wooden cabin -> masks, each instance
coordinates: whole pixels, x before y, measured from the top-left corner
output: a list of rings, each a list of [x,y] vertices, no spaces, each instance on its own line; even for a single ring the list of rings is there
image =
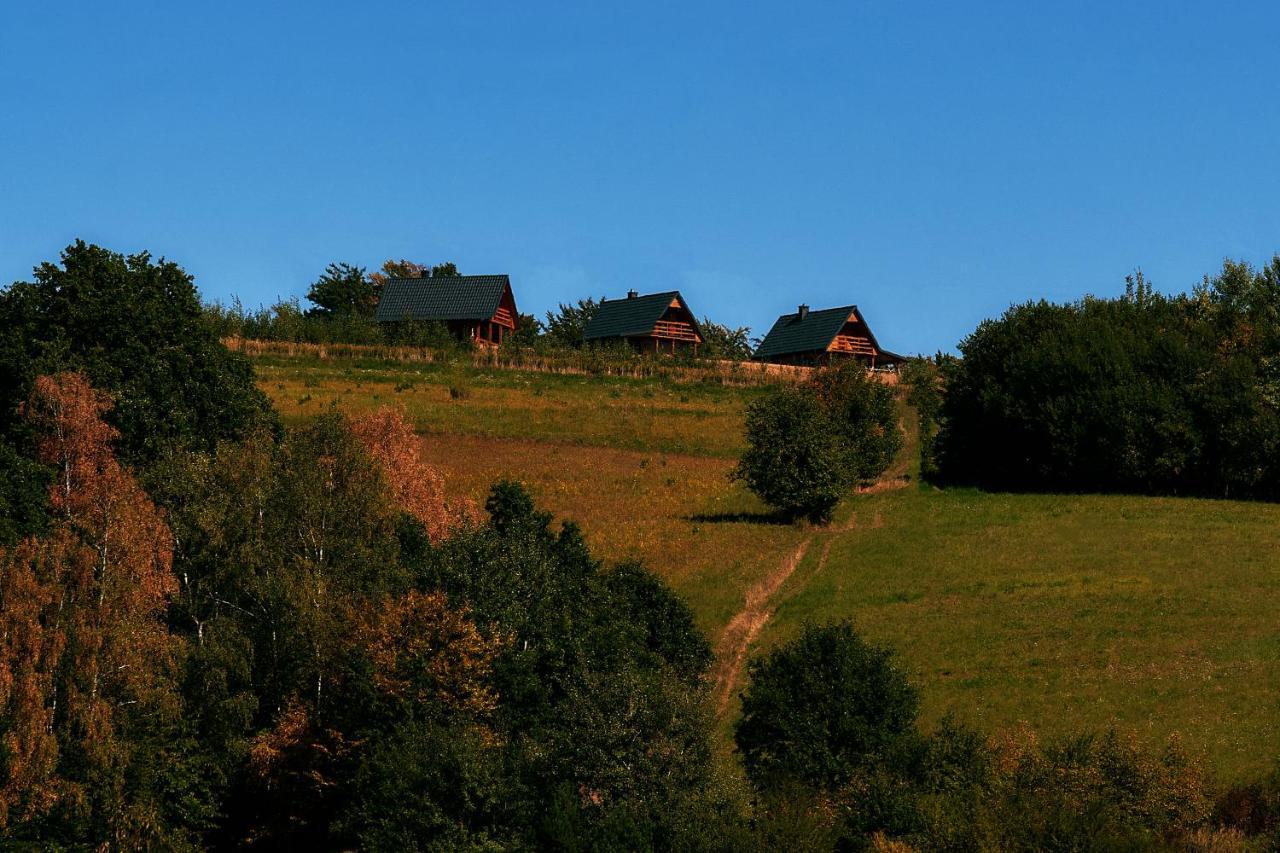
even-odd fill
[[[484,347],[496,347],[516,330],[518,315],[509,278],[505,275],[410,278],[391,278],[386,281],[374,318],[379,322],[443,322],[458,340]]]
[[[753,359],[771,363],[801,365],[825,365],[841,359],[854,358],[872,369],[894,369],[906,358],[881,347],[856,305],[812,311],[803,303],[795,313],[780,316],[753,355]]]
[[[677,290],[640,296],[633,289],[625,299],[603,300],[584,331],[584,340],[589,343],[625,340],[641,353],[673,353],[689,349],[696,351],[703,338],[695,317]]]

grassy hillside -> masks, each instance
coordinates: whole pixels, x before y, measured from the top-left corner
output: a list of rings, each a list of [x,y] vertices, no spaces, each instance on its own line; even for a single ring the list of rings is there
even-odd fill
[[[445,472],[451,492],[480,499],[494,479],[508,475],[524,480],[544,506],[581,524],[597,552],[609,559],[642,558],[689,599],[703,628],[724,654],[739,640],[755,651],[791,637],[804,621],[852,617],[867,636],[896,646],[923,692],[927,716],[934,719],[949,711],[989,732],[1026,722],[1044,732],[1078,731],[1118,722],[1156,740],[1175,731],[1229,777],[1267,768],[1280,754],[1280,621],[1274,616],[1280,581],[1280,506],[1235,502],[1105,496],[1011,495],[929,489],[910,485],[852,497],[825,531],[778,524],[752,496],[726,478],[741,445],[742,407],[760,390],[661,378],[605,378],[439,365],[271,356],[256,360],[261,386],[289,418],[304,418],[335,404],[346,411],[402,404],[423,435],[423,454]],[[905,473],[915,449],[911,440],[893,477]]]
[[[1280,595],[1280,506],[1218,501],[1100,496],[1014,495],[913,488],[856,499],[849,530],[828,536],[822,548],[814,548],[783,589],[777,613],[760,638],[764,647],[793,636],[804,621],[851,617],[866,636],[895,646],[923,691],[926,716],[935,719],[948,712],[987,731],[1025,721],[1043,732],[1071,732],[1116,722],[1159,740],[1176,731],[1194,748],[1209,750],[1211,763],[1226,773],[1266,771],[1280,755],[1280,623],[1275,614]]]
[[[371,359],[325,359],[272,356],[255,358],[260,384],[287,417],[297,418],[318,413],[335,403],[342,409],[360,410],[389,404],[402,406],[424,433],[526,439],[653,452],[681,453],[727,459],[736,458],[741,446],[740,417],[744,401],[762,390],[664,378],[605,377],[427,363],[410,364]]]

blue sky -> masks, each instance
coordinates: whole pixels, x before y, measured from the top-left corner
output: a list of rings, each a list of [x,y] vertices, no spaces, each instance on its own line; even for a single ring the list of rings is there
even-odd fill
[[[1024,3],[863,3],[9,3],[0,12],[0,283],[21,279],[77,236],[122,251],[150,250],[185,265],[206,298],[261,303],[299,295],[331,259],[374,267],[387,258],[457,262],[465,273],[511,273],[520,309],[537,313],[576,297],[679,287],[699,314],[761,332],[795,304],[860,304],[886,347],[909,352],[951,349],[977,322],[1025,299],[1119,293],[1125,274],[1140,266],[1161,290],[1186,290],[1227,256],[1262,263],[1280,248],[1280,75],[1274,59],[1280,4],[1268,3]]]

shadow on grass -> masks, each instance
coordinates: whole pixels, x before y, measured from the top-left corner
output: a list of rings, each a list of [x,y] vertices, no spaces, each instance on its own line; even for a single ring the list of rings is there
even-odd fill
[[[685,516],[685,520],[694,523],[739,523],[769,525],[790,525],[794,522],[790,516],[780,511],[763,511],[751,512],[702,513]]]

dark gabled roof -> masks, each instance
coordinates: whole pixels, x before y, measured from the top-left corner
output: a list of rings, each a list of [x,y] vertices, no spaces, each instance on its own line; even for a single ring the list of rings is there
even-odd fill
[[[868,324],[855,304],[841,307],[819,310],[810,310],[802,320],[797,312],[780,316],[755,352],[752,358],[766,358],[784,355],[825,351],[832,343],[852,313],[856,314],[866,329],[868,339],[877,352],[891,359],[904,360],[901,356],[883,349],[879,344]]]
[[[406,320],[488,320],[496,313],[504,293],[511,286],[508,275],[469,276],[416,278],[390,278],[385,283],[374,319],[382,322]]]
[[[759,358],[826,350],[846,323],[851,313],[856,312],[856,305],[835,308],[809,311],[803,320],[797,312],[780,316],[755,352],[754,357]]]
[[[674,299],[679,299],[682,305],[689,308],[677,290],[627,298],[602,301],[584,331],[584,340],[650,335]],[[701,338],[701,331],[694,318],[693,327]]]

